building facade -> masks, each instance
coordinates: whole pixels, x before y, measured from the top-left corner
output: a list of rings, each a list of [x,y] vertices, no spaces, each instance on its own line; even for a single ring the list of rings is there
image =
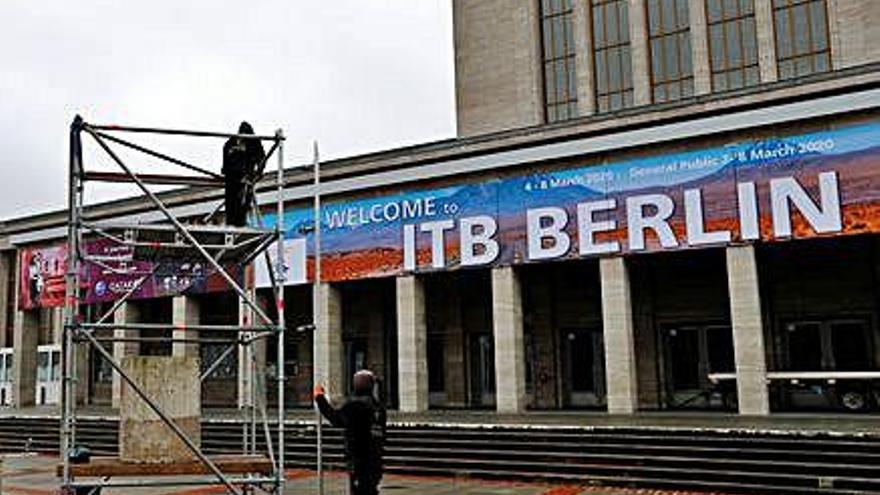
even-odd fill
[[[876,408],[880,346],[880,3],[864,0],[454,0],[458,138],[324,163],[322,279],[313,309],[313,240],[307,230],[311,176],[301,168],[287,172],[286,319],[291,329],[310,323],[315,310],[320,324],[314,333],[291,331],[286,369],[289,405],[308,407],[314,380],[342,393],[352,372],[366,366],[384,377],[392,406],[409,413],[435,408],[526,410],[594,409],[622,415],[644,410],[700,409],[758,415],[795,410]],[[0,395],[3,403],[22,407],[57,401],[62,323],[57,278],[64,268],[65,211],[9,220],[0,230]],[[176,266],[155,282],[165,289],[125,303],[114,312],[115,322],[234,323],[251,318],[232,293],[199,289],[195,274]],[[272,341],[257,351],[261,379],[251,384],[234,354],[202,385],[205,406],[235,407],[252,386],[266,387],[269,403],[278,367]],[[106,362],[82,349],[77,387],[82,402],[115,406],[120,388]],[[181,218],[212,210],[223,192],[199,189],[164,193],[165,200]],[[129,281],[95,276],[84,318],[97,318]],[[206,363],[223,348],[116,343],[113,355],[198,353]],[[91,219],[152,219],[142,198],[91,206]],[[259,269],[253,283],[268,312],[277,310]]]

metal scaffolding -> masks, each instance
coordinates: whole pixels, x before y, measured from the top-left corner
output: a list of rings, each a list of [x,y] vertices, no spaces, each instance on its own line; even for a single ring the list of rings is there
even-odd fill
[[[277,435],[273,440],[264,398],[259,400],[255,388],[262,383],[256,372],[254,345],[260,339],[277,338],[277,363],[284,363],[285,345],[283,239],[283,148],[285,137],[280,129],[273,135],[246,135],[185,130],[90,124],[77,115],[70,126],[68,258],[66,282],[62,383],[62,426],[61,461],[62,493],[72,493],[75,488],[214,485],[222,483],[230,494],[252,493],[256,489],[280,495],[284,486],[284,365],[277,366]],[[207,456],[198,445],[125,371],[104,344],[120,342],[158,341],[170,343],[221,344],[228,346],[200,374],[203,382],[235,348],[243,347],[250,392],[246,394],[244,410],[248,417],[242,430],[242,459],[265,459],[262,469],[244,467],[224,472],[224,467],[233,465]],[[103,474],[94,465],[89,480],[76,480],[78,465],[72,465],[70,455],[76,445],[76,423],[77,343],[86,343],[108,361],[113,370],[186,446],[198,461],[192,473],[202,476],[179,481],[161,478],[151,479],[112,479],[112,469]],[[240,325],[189,325],[184,328],[194,336],[174,336],[181,329],[172,324],[112,323],[113,314],[143,286],[153,273],[140,273],[135,283],[105,312],[93,322],[84,322],[81,313],[84,267],[93,264],[111,272],[118,269],[113,260],[90,254],[83,239],[101,239],[127,249],[133,261],[154,259],[199,261],[210,267],[239,297],[242,303],[256,317],[238,321]],[[126,133],[186,136],[196,138],[238,138],[268,141],[272,144],[249,187],[254,188],[269,159],[275,154],[277,158],[275,181],[277,220],[275,225],[264,228],[260,209],[255,202],[250,207],[257,227],[237,227],[214,223],[223,201],[206,217],[197,220],[177,218],[174,213],[148,185],[157,184],[224,188],[224,176],[119,137]],[[110,223],[87,217],[83,203],[86,184],[91,182],[119,182],[135,184],[164,223]],[[260,255],[265,257],[277,309],[274,320],[257,302],[255,291],[240,274]],[[196,173],[187,175],[135,173],[114,150],[111,143]],[[116,172],[86,171],[83,160],[83,133],[94,141],[120,170]],[[102,329],[154,329],[167,331],[163,337],[99,336],[95,333]],[[272,260],[268,252],[274,242],[278,255]],[[263,436],[264,452],[258,452],[258,436]]]

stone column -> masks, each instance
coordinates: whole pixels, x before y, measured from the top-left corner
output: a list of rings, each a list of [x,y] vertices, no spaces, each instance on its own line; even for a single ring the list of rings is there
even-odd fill
[[[575,66],[577,74],[577,85],[578,113],[582,116],[595,114],[595,83],[593,59],[593,44],[591,20],[591,4],[589,0],[573,0],[573,26],[575,42]]]
[[[138,323],[141,319],[140,311],[135,303],[128,301],[118,307],[114,313],[114,324]],[[120,363],[124,357],[129,356],[138,355],[140,350],[140,344],[137,342],[114,342],[112,352],[114,360]],[[122,380],[117,372],[113,372],[112,385],[112,408],[119,408],[121,403],[122,384]],[[128,337],[135,338],[140,335],[140,330],[131,330],[116,328],[114,331],[114,338],[124,338]]]
[[[172,322],[174,326],[172,333],[172,338],[177,339],[198,339],[199,335],[198,331],[194,331],[187,328],[192,325],[198,325],[200,320],[198,300],[191,296],[185,295],[179,295],[172,298]],[[185,357],[193,357],[198,358],[200,355],[199,343],[182,343],[174,342],[172,345],[172,356]]]
[[[772,0],[755,0],[755,16],[759,69],[761,82],[772,82],[778,80],[778,75],[776,55],[774,22],[773,13]]]
[[[331,396],[340,396],[345,395],[343,371],[342,316],[342,294],[338,287],[329,283],[317,284],[318,298],[318,327],[315,331],[315,344],[314,383],[323,385]]]
[[[694,76],[694,95],[708,94],[712,91],[711,68],[709,49],[708,27],[705,6],[705,0],[689,0],[689,16],[691,43],[693,76]]]
[[[751,415],[769,415],[769,401],[766,377],[766,358],[759,286],[758,269],[753,245],[727,247],[726,253],[731,319],[734,346],[738,397],[740,414]]]
[[[60,345],[63,344],[64,334],[63,336],[64,328],[63,330],[64,322],[64,307],[56,307],[49,310],[50,320],[50,327],[51,343]]]
[[[492,269],[492,314],[494,341],[496,388],[496,410],[501,413],[517,413],[523,411],[526,403],[525,382],[525,365],[523,327],[523,315],[519,277],[512,266]]]
[[[638,410],[638,386],[633,317],[628,269],[624,257],[613,257],[600,259],[600,271],[605,353],[608,412],[612,414],[632,414]]]
[[[631,52],[632,74],[635,106],[652,104],[650,53],[648,42],[647,17],[645,0],[630,0],[629,9]]]
[[[13,350],[13,368],[14,378],[12,400],[13,404],[19,408],[35,405],[35,391],[37,372],[37,352],[39,329],[39,310],[26,311],[16,310],[14,321]]]
[[[428,409],[427,329],[424,282],[413,275],[396,278],[397,317],[399,410],[403,412],[421,412]]]

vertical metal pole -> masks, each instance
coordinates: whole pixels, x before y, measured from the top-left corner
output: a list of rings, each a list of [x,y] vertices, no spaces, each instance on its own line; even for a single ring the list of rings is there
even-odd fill
[[[244,346],[243,361],[243,366],[241,366],[242,378],[244,382],[245,389],[242,395],[242,407],[241,411],[242,427],[242,438],[243,442],[242,449],[242,453],[246,455],[250,453],[249,434],[249,429],[247,411],[249,407],[250,395],[250,389],[252,385],[250,372],[251,368],[250,363],[252,358],[251,356],[253,341]],[[249,309],[239,301],[240,307],[239,311],[243,312]],[[250,320],[245,313],[246,322]]]
[[[278,456],[277,491],[279,495],[283,494],[285,482],[284,464],[285,458],[285,441],[284,437],[285,403],[284,393],[285,381],[285,322],[284,289],[286,277],[284,269],[284,248],[283,244],[285,232],[284,223],[284,176],[283,167],[284,147],[283,130],[277,129],[276,134],[278,146],[277,193],[277,209],[276,232],[277,237],[276,282],[277,317],[278,321],[278,350],[277,354],[278,384]]]
[[[65,491],[70,488],[71,479],[69,453],[75,441],[74,435],[73,410],[75,400],[73,356],[73,338],[74,326],[77,322],[79,291],[79,245],[79,240],[81,179],[81,138],[82,118],[76,115],[70,128],[68,211],[68,264],[65,276],[66,287],[65,294],[65,322],[63,334],[62,399],[62,443],[60,451],[63,470],[63,484]]]
[[[250,420],[250,454],[254,455],[257,453],[256,436],[256,410],[257,412],[256,399],[257,394],[256,385],[256,376],[257,370],[255,349],[256,345],[255,341],[251,341],[248,345],[249,350],[248,354],[249,358],[248,364],[249,372],[249,396]]]
[[[313,201],[314,244],[315,258],[315,275],[313,287],[313,362],[317,357],[317,333],[321,331],[320,322],[320,300],[322,288],[321,277],[321,207],[320,184],[320,160],[317,140],[313,144],[313,174],[314,182]],[[324,495],[322,427],[322,417],[318,405],[314,403],[316,427],[316,434],[318,494]]]

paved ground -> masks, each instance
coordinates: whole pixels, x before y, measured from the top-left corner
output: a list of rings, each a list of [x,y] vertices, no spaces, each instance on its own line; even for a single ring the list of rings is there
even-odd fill
[[[674,495],[711,495],[688,492],[676,492],[649,490],[632,490],[586,487],[574,485],[552,485],[544,483],[521,483],[437,477],[419,477],[390,475],[384,480],[380,490],[383,495],[401,495],[405,494],[422,495]],[[30,455],[5,457],[0,472],[0,495],[54,495],[58,493],[58,480],[54,475],[55,457]],[[226,493],[221,487],[165,488],[104,490],[102,495],[213,495]],[[310,471],[293,470],[288,472],[286,495],[310,495],[316,493],[316,475]],[[341,473],[327,473],[325,484],[325,495],[343,495],[347,494],[346,477]]]

